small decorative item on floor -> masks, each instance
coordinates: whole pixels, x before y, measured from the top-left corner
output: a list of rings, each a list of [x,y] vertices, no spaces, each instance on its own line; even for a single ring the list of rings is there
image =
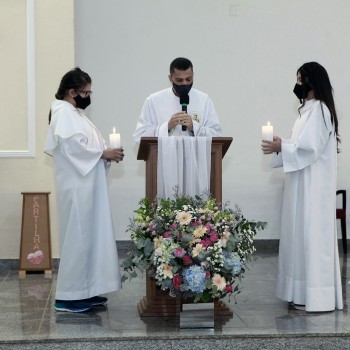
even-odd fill
[[[50,278],[52,274],[50,226],[49,203],[49,196],[50,192],[22,192],[23,197],[22,214],[22,221],[20,247],[19,277],[26,277],[27,272],[38,271],[43,271],[46,277]]]
[[[162,290],[168,290],[170,295],[174,297],[180,295],[184,298],[192,298],[194,302],[207,302],[240,293],[238,281],[243,277],[252,254],[255,250],[253,243],[253,239],[257,231],[265,228],[266,222],[254,222],[246,219],[239,208],[230,209],[227,204],[220,206],[215,200],[206,195],[191,197],[180,194],[176,191],[173,199],[160,199],[153,204],[146,197],[139,202],[139,208],[135,210],[136,216],[129,225],[129,231],[137,249],[129,252],[127,257],[122,264],[124,271],[122,282],[137,277],[137,270],[142,272],[146,270]]]

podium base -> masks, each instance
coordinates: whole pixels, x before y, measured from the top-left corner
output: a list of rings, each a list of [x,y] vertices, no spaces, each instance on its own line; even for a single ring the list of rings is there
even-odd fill
[[[183,308],[182,304],[194,304],[194,298],[182,298],[181,296],[173,297],[169,296],[169,292],[163,290],[158,286],[157,286],[154,278],[147,275],[146,280],[146,296],[143,297],[137,305],[139,313],[141,317],[156,317],[179,316]],[[227,305],[221,300],[216,299],[214,302],[214,317],[222,317],[231,316],[234,314]]]
[[[142,317],[156,317],[179,316],[181,309],[181,302],[179,297],[175,298],[171,298],[170,300],[162,299],[162,298],[155,300],[147,300],[146,296],[137,304],[139,315]]]
[[[148,300],[146,296],[144,296],[137,305],[138,310],[140,317],[158,317],[179,316],[182,309],[182,304],[191,304],[194,302],[186,300],[182,300],[181,297],[171,298],[163,298]],[[228,316],[232,317],[233,313],[231,309],[227,306],[225,302],[221,300],[214,300],[214,317],[224,317]]]

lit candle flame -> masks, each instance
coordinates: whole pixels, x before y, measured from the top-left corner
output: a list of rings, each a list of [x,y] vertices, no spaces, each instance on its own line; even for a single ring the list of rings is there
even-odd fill
[[[270,122],[268,120],[267,126],[270,126]]]
[[[116,132],[115,127],[113,127],[113,132],[115,135]]]

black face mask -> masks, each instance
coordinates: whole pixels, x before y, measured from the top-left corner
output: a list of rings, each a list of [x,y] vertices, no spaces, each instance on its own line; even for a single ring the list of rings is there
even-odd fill
[[[301,102],[304,99],[306,99],[308,94],[312,89],[310,85],[306,83],[304,84],[300,84],[296,83],[294,88],[293,91],[294,93]]]
[[[89,96],[85,98],[81,97],[79,94],[75,97],[73,97],[74,100],[76,104],[77,109],[78,108],[83,109],[87,108],[90,105],[91,101],[90,96]]]
[[[177,95],[179,96],[184,95],[188,95],[192,87],[193,83],[184,85],[180,85],[173,83],[173,88]]]

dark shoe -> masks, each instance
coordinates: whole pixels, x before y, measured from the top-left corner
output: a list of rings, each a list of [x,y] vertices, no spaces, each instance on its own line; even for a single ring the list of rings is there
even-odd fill
[[[56,300],[54,306],[55,310],[58,311],[62,311],[76,313],[83,312],[87,311],[91,309],[93,305],[90,303],[80,300]]]
[[[292,309],[299,310],[305,310],[305,305],[296,304],[292,302],[289,303],[289,304]]]
[[[105,297],[100,296],[96,296],[88,299],[84,299],[84,302],[86,302],[90,304],[92,306],[97,306],[106,305],[108,299]]]

